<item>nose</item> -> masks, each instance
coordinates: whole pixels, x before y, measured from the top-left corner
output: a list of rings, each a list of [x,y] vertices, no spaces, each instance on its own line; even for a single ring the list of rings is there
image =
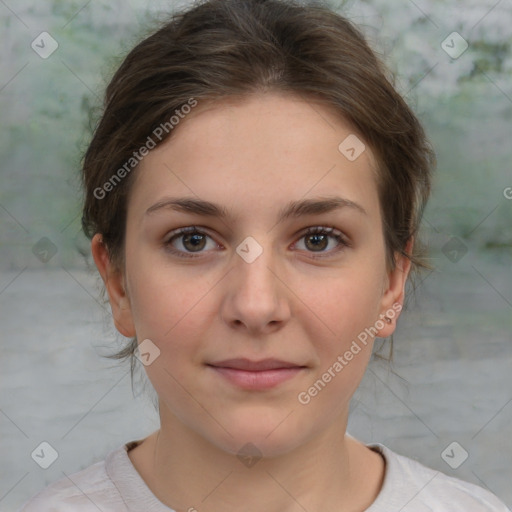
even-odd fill
[[[252,335],[270,333],[283,327],[290,318],[289,289],[286,285],[286,280],[282,267],[268,245],[259,244],[254,238],[249,237],[248,242],[240,244],[234,257],[233,267],[228,276],[229,281],[222,305],[221,312],[224,321],[234,328]]]

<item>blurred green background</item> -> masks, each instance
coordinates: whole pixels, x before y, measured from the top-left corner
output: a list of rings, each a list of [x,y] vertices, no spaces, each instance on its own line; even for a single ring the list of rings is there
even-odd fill
[[[1,185],[0,196],[0,268],[12,270],[41,265],[31,249],[44,236],[56,246],[57,254],[43,265],[49,267],[83,267],[88,245],[80,229],[80,200],[79,177],[80,159],[91,134],[91,114],[94,122],[100,112],[103,89],[123,55],[151,28],[151,20],[162,11],[172,11],[188,2],[84,2],[80,0],[55,0],[36,3],[22,1],[0,6],[0,29],[2,34],[0,94],[2,129],[0,137]],[[512,6],[510,2],[452,2],[445,0],[424,2],[372,0],[368,1],[328,2],[359,25],[396,75],[398,87],[421,118],[436,149],[439,160],[434,193],[426,213],[424,227],[434,257],[454,235],[468,248],[498,255],[512,245],[512,201],[504,197],[504,190],[512,185],[511,161],[512,93]],[[48,59],[42,59],[32,49],[29,43],[44,30],[49,30],[60,46]],[[442,50],[441,42],[456,30],[470,46],[459,58],[453,59]]]

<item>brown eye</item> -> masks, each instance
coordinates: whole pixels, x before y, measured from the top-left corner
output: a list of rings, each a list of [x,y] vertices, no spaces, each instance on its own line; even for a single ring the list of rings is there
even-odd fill
[[[184,247],[188,250],[193,252],[202,250],[206,244],[206,236],[202,234],[196,233],[198,234],[188,234],[182,235],[182,242]]]
[[[305,236],[306,244],[305,244],[307,248],[316,251],[318,250],[323,251],[328,245],[329,240],[327,235],[317,234],[313,234]]]
[[[170,234],[163,243],[165,249],[174,254],[181,257],[198,257],[209,251],[204,249],[207,247],[208,239],[212,240],[213,248],[220,247],[214,243],[211,237],[207,234],[195,227],[191,226],[179,230]],[[197,255],[192,254],[197,252]]]
[[[318,253],[318,256],[313,255],[313,257],[327,257],[337,253],[350,245],[344,235],[339,231],[330,227],[320,227],[310,228],[301,236],[300,240],[304,240],[305,251],[309,253]],[[333,250],[326,250],[331,240],[335,241]]]

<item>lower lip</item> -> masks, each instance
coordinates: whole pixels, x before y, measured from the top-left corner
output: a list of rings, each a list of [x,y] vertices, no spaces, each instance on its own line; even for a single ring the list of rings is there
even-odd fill
[[[219,374],[237,386],[249,390],[263,390],[272,388],[294,377],[304,368],[300,367],[284,368],[260,371],[249,371],[223,367],[209,366]]]

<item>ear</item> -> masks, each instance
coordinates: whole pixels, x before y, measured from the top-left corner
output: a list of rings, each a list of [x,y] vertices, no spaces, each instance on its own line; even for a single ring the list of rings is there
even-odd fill
[[[379,318],[384,324],[383,328],[379,329],[378,336],[383,338],[391,336],[396,328],[396,322],[403,307],[405,295],[405,287],[411,267],[411,263],[410,259],[400,254],[396,254],[395,269],[388,271],[386,287],[381,300],[381,310]],[[411,237],[406,245],[405,251],[408,255],[412,254],[414,239]]]
[[[124,278],[122,271],[116,268],[110,259],[107,247],[103,242],[101,234],[95,234],[91,242],[91,249],[94,260],[103,281],[108,294],[115,326],[120,333],[126,337],[135,337],[135,331],[130,301],[125,289]]]

